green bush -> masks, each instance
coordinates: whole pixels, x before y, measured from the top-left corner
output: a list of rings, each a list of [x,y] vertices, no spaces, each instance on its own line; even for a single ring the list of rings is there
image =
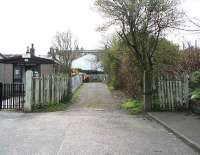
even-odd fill
[[[197,89],[192,92],[191,100],[195,102],[197,101],[200,101],[200,89]],[[199,102],[199,103],[200,103],[200,102]]]
[[[195,73],[194,71],[191,81],[193,83],[199,83],[200,81],[200,71],[196,71]]]
[[[119,82],[116,77],[113,77],[111,82],[111,86],[115,89],[117,89],[119,86]]]
[[[132,114],[137,114],[143,112],[144,106],[143,102],[139,100],[131,100],[127,102],[122,104],[121,107],[123,109],[127,110]]]

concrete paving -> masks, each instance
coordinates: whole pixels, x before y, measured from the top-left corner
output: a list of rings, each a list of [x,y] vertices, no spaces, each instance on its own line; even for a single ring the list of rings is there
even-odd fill
[[[198,115],[181,112],[154,112],[150,113],[151,116],[162,123],[168,128],[180,136],[182,136],[182,138],[192,144],[196,148],[200,151],[200,116]]]
[[[107,85],[100,83],[85,83],[80,90],[80,94],[79,101],[75,104],[70,107],[70,109],[76,109],[74,110],[80,109],[78,110],[89,109],[96,109],[110,111],[116,110],[117,106],[118,106],[118,102],[114,100],[111,93],[107,87]]]
[[[161,126],[155,122],[149,120],[142,116],[130,116],[116,108],[115,101],[111,96],[105,84],[98,83],[84,84],[81,89],[80,100],[67,111],[50,113],[32,113],[26,114],[22,113],[0,112],[0,155],[199,155],[195,151]],[[86,97],[85,102],[82,101],[81,97]],[[99,104],[98,100],[102,100]],[[94,106],[90,105],[94,102]],[[105,104],[110,104],[109,106]]]

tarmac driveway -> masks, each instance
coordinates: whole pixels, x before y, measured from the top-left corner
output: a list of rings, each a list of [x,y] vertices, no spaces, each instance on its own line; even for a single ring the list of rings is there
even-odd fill
[[[105,84],[97,83],[89,83],[82,86],[80,92],[80,100],[75,104],[70,107],[68,111],[51,113],[35,113],[29,114],[6,112],[0,112],[0,154],[3,155],[94,155],[142,155],[146,154],[159,155],[174,155],[172,154],[181,155],[196,155],[198,153],[171,134],[158,124],[153,121],[147,120],[142,116],[131,116],[121,111],[117,110],[115,102]]]

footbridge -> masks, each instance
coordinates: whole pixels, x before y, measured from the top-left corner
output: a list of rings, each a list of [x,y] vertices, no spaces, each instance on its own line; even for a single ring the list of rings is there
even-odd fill
[[[98,60],[100,60],[102,57],[104,53],[104,50],[101,50],[98,49],[94,50],[73,50],[72,53],[73,58],[76,59],[85,55],[90,54],[96,55]]]

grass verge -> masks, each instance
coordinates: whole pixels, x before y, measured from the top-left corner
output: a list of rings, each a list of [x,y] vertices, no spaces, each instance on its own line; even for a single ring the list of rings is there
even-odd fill
[[[129,113],[133,115],[142,113],[144,108],[144,105],[142,101],[138,100],[129,100],[129,101],[122,104],[121,105],[120,107],[123,109],[127,110]]]

